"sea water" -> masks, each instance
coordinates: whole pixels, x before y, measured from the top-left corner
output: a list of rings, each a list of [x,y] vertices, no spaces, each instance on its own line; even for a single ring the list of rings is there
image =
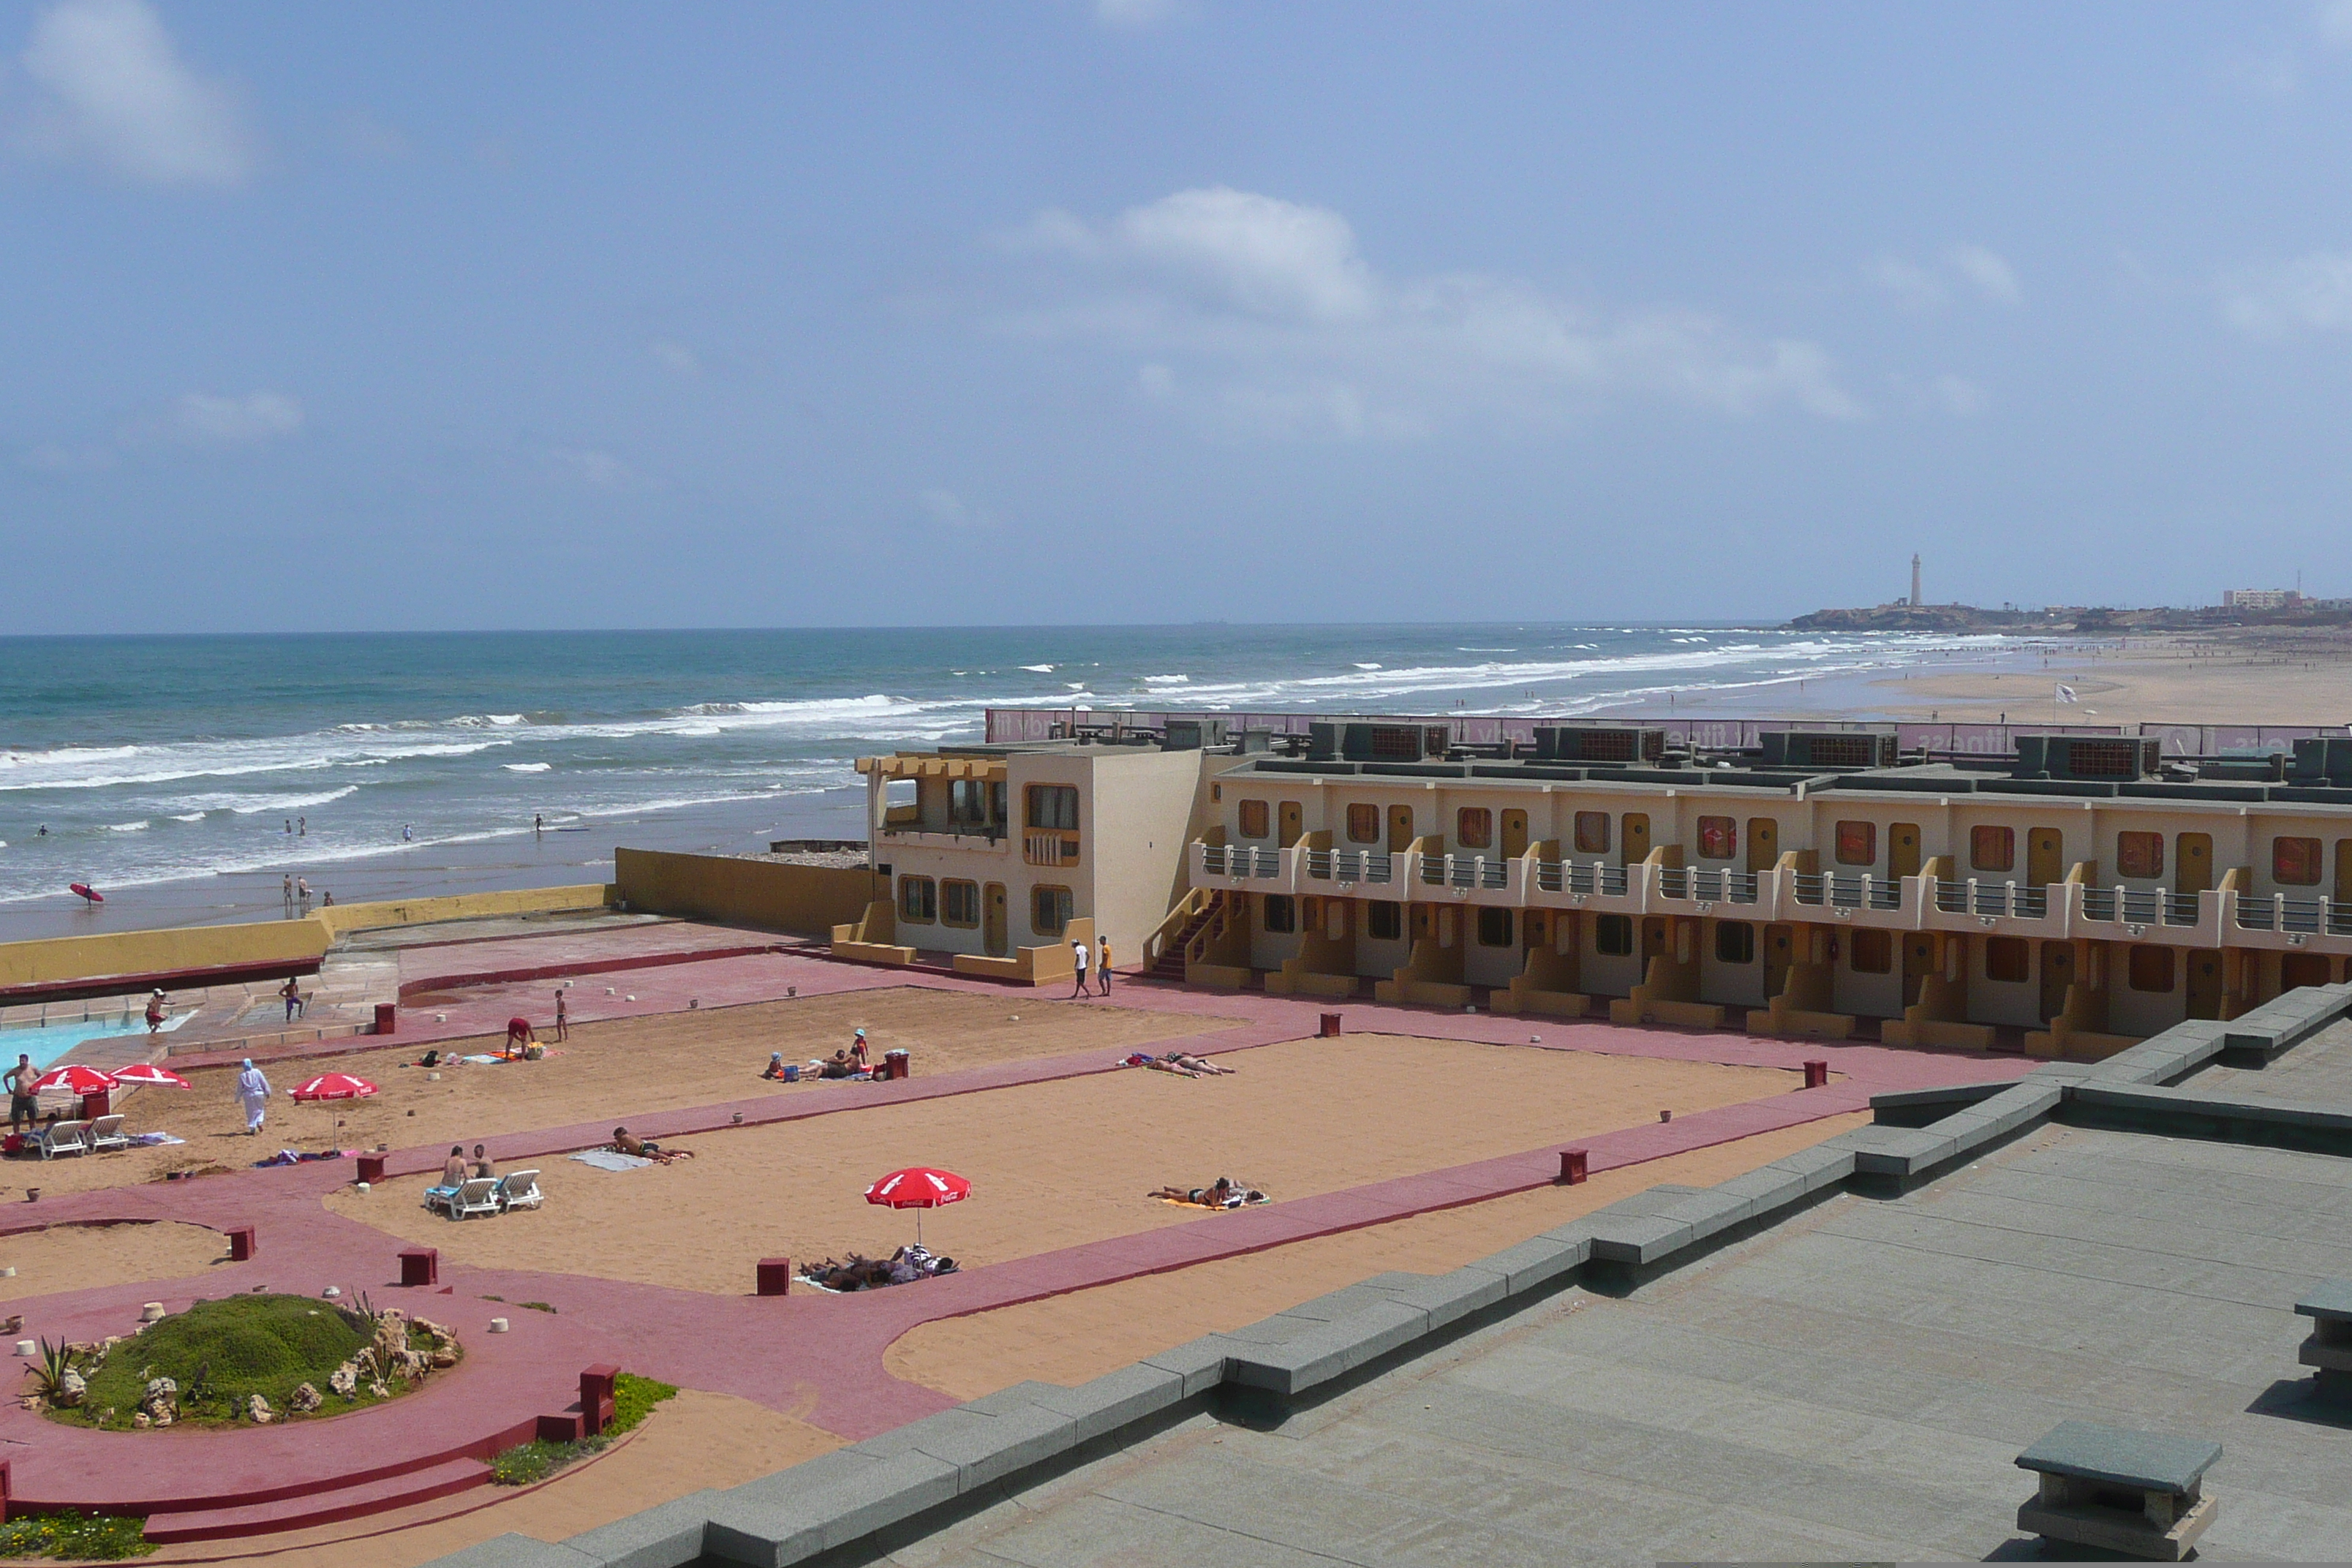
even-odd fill
[[[1538,713],[1568,716],[1631,702],[1705,711],[1711,700],[1932,658],[1990,639],[1624,626],[1203,626],[0,638],[0,903],[56,895],[76,879],[110,889],[220,874],[308,870],[427,845],[454,845],[646,816],[679,807],[813,795],[856,784],[854,758],[878,750],[979,738],[988,706]]]

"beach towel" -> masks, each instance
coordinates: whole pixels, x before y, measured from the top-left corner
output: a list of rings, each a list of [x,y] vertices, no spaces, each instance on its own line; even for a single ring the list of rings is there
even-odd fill
[[[609,1150],[593,1150],[572,1154],[570,1158],[575,1162],[588,1164],[594,1168],[613,1172],[625,1172],[653,1165],[655,1162],[646,1158],[630,1155]]]
[[[182,1144],[186,1141],[165,1132],[152,1131],[131,1135],[131,1142],[135,1146],[156,1146]]]

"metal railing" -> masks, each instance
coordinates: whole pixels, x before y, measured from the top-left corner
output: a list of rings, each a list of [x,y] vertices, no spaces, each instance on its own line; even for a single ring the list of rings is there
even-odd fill
[[[1900,910],[1902,902],[1900,880],[1876,878],[1868,874],[1825,874],[1795,872],[1791,876],[1792,896],[1800,904],[1825,904],[1841,909]]]
[[[1276,849],[1246,846],[1204,845],[1201,846],[1202,869],[1205,875],[1241,878],[1278,879],[1281,875],[1280,852]]]
[[[2049,896],[2046,886],[2021,886],[2011,881],[1994,883],[1972,879],[1962,880],[1938,879],[1934,882],[1933,896],[1937,911],[1948,914],[2037,919],[2048,918]]]
[[[1447,887],[1461,889],[1497,889],[1508,887],[1508,862],[1476,857],[1423,855],[1420,860],[1421,881],[1425,885]]]
[[[1305,852],[1307,875],[1312,879],[1386,884],[1392,879],[1392,860],[1390,853],[1359,850],[1310,850]]]
[[[1535,867],[1535,884],[1539,891],[1588,896],[1624,897],[1628,892],[1630,882],[1628,867],[1598,862],[1561,862],[1538,861]]]
[[[2162,925],[2191,928],[2200,922],[2202,894],[2172,892],[2158,889],[2098,888],[2085,886],[2082,891],[2082,915],[2086,921],[2116,922],[2145,926]]]
[[[2269,898],[2241,897],[2238,902],[2236,924],[2243,929],[2331,936],[2352,936],[2352,904],[2326,898],[2299,899],[2276,894]]]
[[[1659,871],[1658,889],[1662,898],[1715,902],[1755,903],[1759,900],[1759,880],[1757,873],[1719,868],[1690,868],[1662,867]]]

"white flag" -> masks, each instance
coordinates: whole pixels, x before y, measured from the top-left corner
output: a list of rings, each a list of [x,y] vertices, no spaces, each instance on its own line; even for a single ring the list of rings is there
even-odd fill
[[[2077,694],[2072,687],[2063,684],[2057,684],[2054,689],[2054,700],[2060,703],[2073,704],[2078,701]]]

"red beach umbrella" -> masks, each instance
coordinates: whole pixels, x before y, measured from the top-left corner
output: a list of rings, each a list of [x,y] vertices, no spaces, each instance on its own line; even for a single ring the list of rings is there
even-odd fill
[[[135,1063],[110,1075],[117,1085],[137,1084],[186,1089],[191,1087],[186,1079],[156,1064],[149,1063]]]
[[[291,1097],[298,1101],[347,1100],[371,1097],[378,1092],[377,1086],[367,1080],[342,1072],[320,1075],[290,1090]]]
[[[35,1080],[31,1091],[36,1094],[54,1089],[66,1089],[78,1097],[110,1091],[115,1085],[114,1078],[100,1070],[79,1064],[68,1064],[52,1068]]]
[[[864,1195],[869,1204],[898,1209],[918,1210],[917,1242],[920,1244],[920,1211],[960,1202],[970,1196],[972,1186],[969,1179],[954,1173],[929,1168],[908,1168],[887,1174],[870,1185]]]

